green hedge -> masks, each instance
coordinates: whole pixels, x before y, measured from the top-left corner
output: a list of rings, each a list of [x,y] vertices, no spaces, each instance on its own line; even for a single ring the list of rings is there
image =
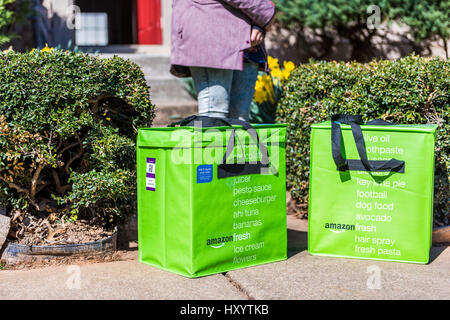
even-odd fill
[[[31,5],[31,0],[0,0],[0,46],[7,44],[13,39],[19,36],[12,31],[16,25],[22,23],[30,13]]]
[[[450,9],[450,2],[446,0],[380,0],[375,2],[371,0],[273,0],[277,8],[277,21],[290,31],[290,35],[300,40],[299,44],[303,45],[302,49],[318,59],[325,59],[338,41],[346,40],[350,45],[350,60],[366,61],[373,56],[379,46],[375,40],[379,37],[385,37],[383,28],[376,27],[378,23],[387,25],[395,23],[405,26],[399,34],[407,42],[413,47],[415,52],[426,49],[428,41],[437,40],[447,49],[446,42],[450,37],[450,25],[449,21]],[[316,50],[309,51],[305,44],[311,36],[312,32],[314,36],[314,46]]]
[[[28,53],[0,52],[0,203],[25,216],[34,215],[41,218],[52,214],[53,220],[73,220],[79,218],[92,219],[93,223],[115,224],[121,219],[135,212],[136,189],[135,184],[135,139],[138,127],[151,125],[154,115],[154,107],[150,101],[149,90],[143,73],[136,64],[118,57],[105,59],[80,53],[45,48]]]
[[[287,164],[287,176],[288,184],[293,196],[301,202],[307,203],[308,197],[310,124],[330,119],[330,115],[342,113],[363,115],[366,120],[380,118],[398,123],[410,124],[417,123],[439,123],[439,129],[437,133],[436,159],[435,198],[434,207],[436,225],[448,225],[450,218],[449,207],[450,135],[450,106],[450,63],[446,60],[421,58],[414,55],[395,61],[374,61],[369,64],[329,62],[311,62],[297,68],[292,74],[285,87],[285,93],[279,107],[277,121],[288,124]]]

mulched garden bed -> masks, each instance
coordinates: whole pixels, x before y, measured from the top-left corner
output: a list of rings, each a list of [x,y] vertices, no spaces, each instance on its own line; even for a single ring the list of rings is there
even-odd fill
[[[114,229],[108,229],[97,225],[93,225],[91,221],[81,220],[66,222],[61,222],[51,217],[41,219],[33,216],[27,216],[22,221],[13,219],[13,226],[9,235],[9,240],[18,244],[32,246],[75,244],[83,244],[98,241],[109,237],[114,234]]]
[[[286,197],[287,211],[287,215],[291,215],[295,216],[300,219],[307,219],[308,215],[308,206],[307,199],[303,204],[298,201],[292,198],[289,192],[287,192]]]

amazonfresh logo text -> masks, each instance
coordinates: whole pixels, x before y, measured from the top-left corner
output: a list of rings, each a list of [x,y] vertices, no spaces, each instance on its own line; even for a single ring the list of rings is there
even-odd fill
[[[355,231],[355,225],[346,224],[336,223],[325,223],[325,228],[330,230],[330,231],[338,233],[348,231]]]
[[[226,236],[224,237],[212,238],[207,240],[207,246],[211,246],[213,248],[220,248],[224,246],[226,244],[224,243],[233,242],[234,239],[233,236]]]
[[[248,232],[240,234],[233,233],[235,234],[232,235],[223,237],[213,238],[207,240],[206,245],[216,249],[225,246],[226,243],[238,241],[242,241],[246,240],[251,239],[251,234]]]

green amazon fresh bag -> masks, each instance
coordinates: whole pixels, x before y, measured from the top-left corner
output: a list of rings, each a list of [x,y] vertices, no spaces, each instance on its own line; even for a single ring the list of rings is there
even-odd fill
[[[435,137],[437,125],[396,125],[380,120],[376,120],[364,125],[360,116],[333,116],[332,121],[313,125],[311,134],[308,250],[310,254],[354,258],[420,263],[428,263],[433,221],[434,158]]]
[[[286,259],[287,255],[285,145],[286,125],[252,125],[238,120],[192,116],[178,123],[180,127],[140,129],[137,142],[138,222],[139,261],[144,263],[188,277],[199,277]]]

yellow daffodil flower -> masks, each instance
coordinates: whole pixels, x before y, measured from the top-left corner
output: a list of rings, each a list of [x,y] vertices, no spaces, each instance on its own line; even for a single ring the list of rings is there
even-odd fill
[[[266,74],[258,75],[257,80],[255,86],[255,90],[254,99],[257,104],[268,103],[275,104],[275,87],[279,91],[283,84],[289,77],[296,66],[293,62],[289,61],[284,61],[282,70],[280,67],[278,59],[268,56],[268,64],[271,71],[270,75]]]
[[[292,72],[295,68],[295,64],[291,61],[285,61],[284,64],[284,69],[290,72]]]
[[[280,68],[279,64],[278,59],[274,58],[270,56],[268,56],[268,64],[270,69],[278,69]]]
[[[279,68],[275,68],[271,70],[271,74],[273,78],[277,78],[280,79],[282,75],[282,73],[280,69]]]
[[[283,69],[281,73],[282,73],[282,80],[284,81],[288,79],[291,73],[292,72],[287,69]]]
[[[41,52],[51,52],[55,49],[53,48],[49,48],[47,43],[46,45],[42,50],[41,48]]]

